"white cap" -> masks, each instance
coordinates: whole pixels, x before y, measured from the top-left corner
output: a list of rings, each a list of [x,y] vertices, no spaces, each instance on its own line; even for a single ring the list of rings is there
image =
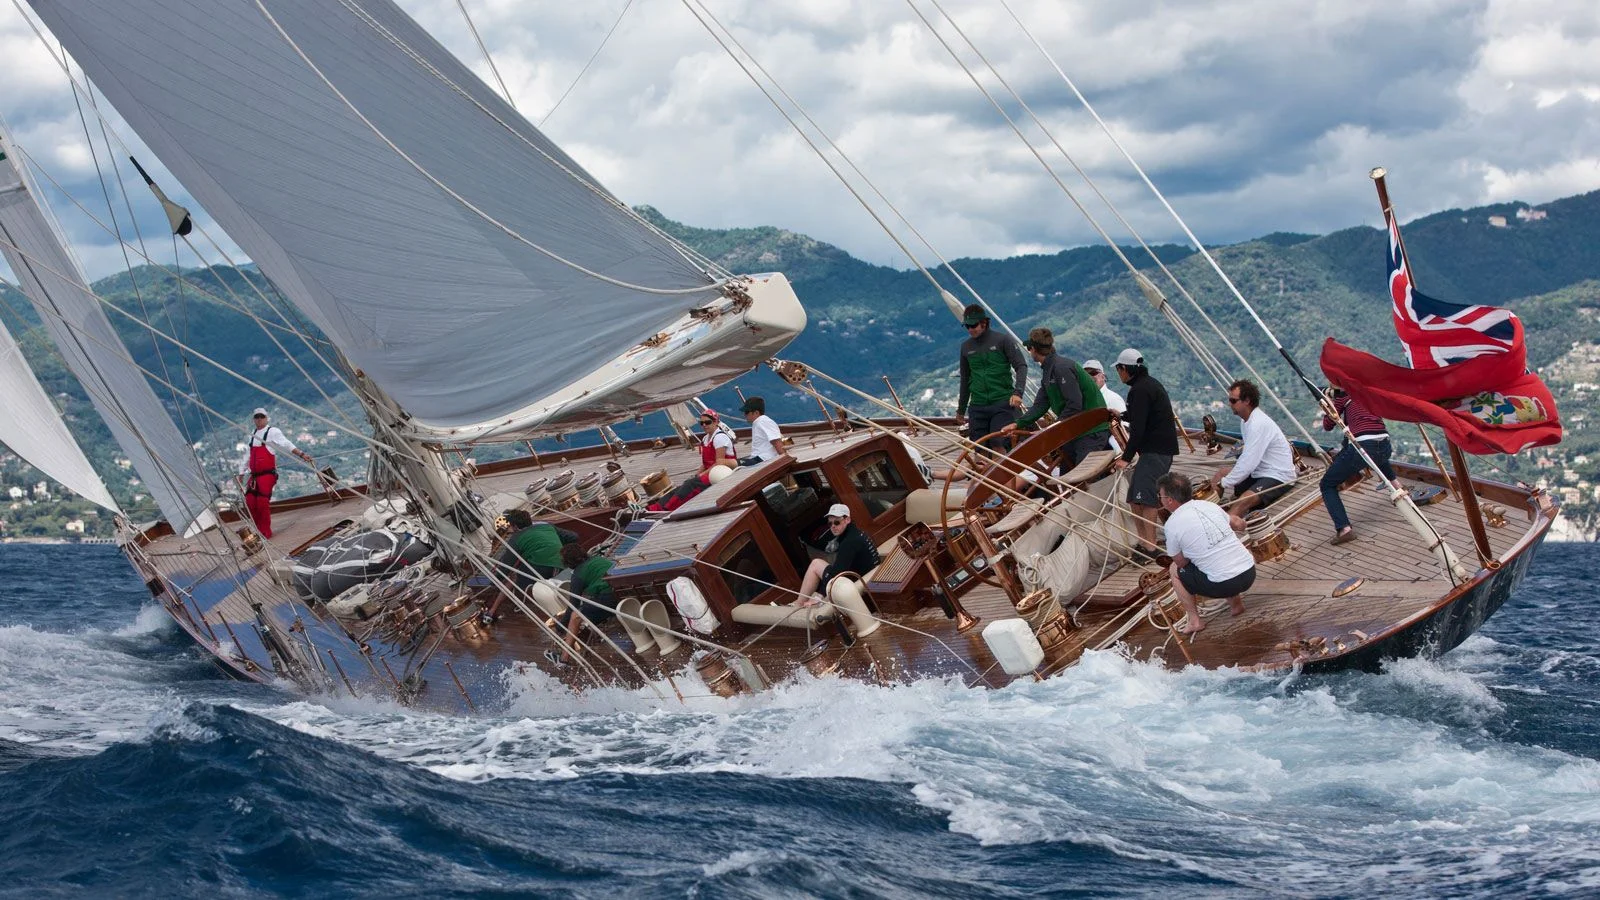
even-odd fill
[[[1096,359],[1091,359],[1082,363],[1081,367],[1086,370],[1090,369],[1101,372],[1106,371],[1100,360]]]
[[[830,506],[827,512],[828,517],[850,517],[850,512],[849,507],[842,503],[835,503]]]
[[[252,417],[259,416],[268,416],[267,412],[265,408],[257,408],[252,412]]]
[[[1116,365],[1123,366],[1137,366],[1145,364],[1142,354],[1134,348],[1129,348],[1122,351],[1117,358]]]

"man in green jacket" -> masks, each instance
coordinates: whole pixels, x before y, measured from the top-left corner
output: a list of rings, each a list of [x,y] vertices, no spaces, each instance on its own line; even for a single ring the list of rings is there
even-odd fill
[[[1024,343],[1032,359],[1041,366],[1041,383],[1032,407],[1016,423],[1006,425],[1001,431],[1010,434],[1019,428],[1031,429],[1048,410],[1060,421],[1090,409],[1104,408],[1105,403],[1096,383],[1077,362],[1055,351],[1051,329],[1036,326]],[[1109,423],[1101,423],[1062,448],[1062,471],[1068,471],[1092,451],[1108,449]]]
[[[549,578],[561,569],[563,545],[575,543],[579,538],[578,533],[543,522],[534,523],[526,510],[514,509],[506,512],[505,517],[513,530],[497,559],[500,565],[516,572],[519,585],[524,586],[531,583],[533,574]]]
[[[964,309],[963,322],[969,336],[960,349],[959,390],[956,414],[958,423],[968,423],[967,439],[976,442],[1014,421],[1018,410],[1022,407],[1027,374],[1026,361],[1016,340],[1004,334],[993,331],[987,311],[980,304],[971,304]],[[986,443],[997,449],[1008,449],[1009,441]]]

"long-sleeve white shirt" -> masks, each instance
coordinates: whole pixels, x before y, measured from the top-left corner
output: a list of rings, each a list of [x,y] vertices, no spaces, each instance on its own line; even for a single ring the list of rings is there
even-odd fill
[[[1283,483],[1291,483],[1296,476],[1291,448],[1283,432],[1265,412],[1257,408],[1245,419],[1241,430],[1243,446],[1239,459],[1222,481],[1223,486],[1231,488],[1250,477],[1270,478]]]
[[[298,448],[291,442],[278,427],[269,425],[253,432],[239,463],[238,472],[242,475],[250,475],[250,448],[254,446],[264,446],[275,457],[281,453],[294,453]]]

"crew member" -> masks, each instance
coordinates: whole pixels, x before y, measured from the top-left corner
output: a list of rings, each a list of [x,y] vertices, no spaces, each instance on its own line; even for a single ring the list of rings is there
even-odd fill
[[[798,606],[813,606],[823,601],[819,589],[841,573],[852,572],[864,576],[879,565],[880,559],[876,549],[863,531],[852,523],[848,505],[836,502],[828,510],[827,517],[830,539],[822,549],[832,557],[831,563],[826,559],[813,559],[804,574],[799,593]]]
[[[1392,446],[1384,421],[1342,390],[1336,387],[1331,389],[1331,408],[1355,436],[1355,444],[1347,439],[1324,473],[1319,485],[1325,506],[1332,520],[1336,532],[1330,543],[1341,544],[1354,540],[1356,536],[1339,493],[1340,485],[1367,465],[1355,446],[1357,442],[1389,482],[1398,485],[1398,479],[1390,464]],[[1322,421],[1323,430],[1332,430],[1338,422],[1334,417],[1325,412]]]
[[[1019,428],[1031,429],[1047,410],[1062,420],[1089,409],[1104,408],[1104,402],[1096,385],[1075,361],[1055,351],[1051,329],[1037,327],[1031,330],[1024,346],[1032,358],[1041,368],[1041,382],[1033,405],[1017,422],[1005,425],[1000,431],[1009,435]],[[1090,452],[1106,449],[1109,432],[1109,423],[1101,423],[1066,445],[1059,461],[1063,471],[1070,470]]]
[[[562,626],[566,629],[566,645],[570,648],[578,642],[580,618],[578,612],[596,625],[614,616],[618,599],[604,576],[614,567],[614,560],[585,550],[577,543],[568,543],[561,547],[562,562],[572,571],[568,586],[574,610],[568,613]]]
[[[968,424],[967,438],[975,443],[1013,421],[1022,406],[1027,374],[1026,361],[1016,340],[1007,335],[993,331],[988,313],[981,304],[971,304],[965,308],[962,322],[969,335],[960,347],[958,404],[956,411],[957,424]]]
[[[527,510],[513,509],[504,513],[512,531],[497,559],[497,563],[506,569],[515,571],[518,585],[525,586],[532,583],[533,575],[550,578],[561,569],[563,547],[579,541],[578,533],[543,522],[534,522]]]
[[[1228,402],[1232,411],[1242,419],[1241,434],[1243,445],[1238,459],[1233,466],[1219,470],[1210,479],[1217,487],[1235,489],[1235,501],[1228,507],[1235,530],[1244,530],[1243,515],[1252,509],[1270,504],[1283,495],[1296,478],[1293,453],[1284,434],[1268,414],[1259,409],[1260,392],[1250,380],[1239,379],[1228,387]]]
[[[1117,418],[1121,418],[1126,412],[1127,406],[1123,396],[1107,386],[1107,377],[1102,363],[1097,359],[1092,359],[1082,363],[1082,368],[1096,384],[1099,389],[1106,408]],[[1109,438],[1110,447],[1120,452],[1122,448],[1114,433]]]
[[[731,435],[720,426],[720,418],[715,411],[707,410],[698,418],[703,434],[700,439],[700,448],[702,468],[679,485],[665,501],[658,501],[646,507],[651,511],[673,511],[711,485],[710,472],[718,464],[735,470],[739,465]]]
[[[1133,466],[1126,499],[1134,516],[1140,544],[1135,549],[1135,555],[1151,561],[1156,555],[1157,512],[1159,508],[1156,481],[1170,470],[1173,458],[1178,453],[1178,436],[1170,399],[1163,385],[1150,374],[1141,353],[1129,347],[1120,353],[1116,361],[1116,369],[1119,379],[1129,386],[1125,419],[1129,441],[1115,467],[1120,470]]]
[[[751,434],[752,452],[751,456],[740,459],[739,464],[745,466],[759,465],[777,458],[786,452],[787,442],[777,424],[773,419],[765,414],[764,399],[758,396],[751,396],[745,400],[741,410],[751,424]]]
[[[1227,598],[1233,616],[1244,614],[1242,594],[1252,586],[1256,576],[1255,559],[1230,527],[1229,515],[1213,502],[1193,499],[1190,480],[1176,473],[1167,473],[1158,480],[1158,499],[1170,515],[1165,527],[1167,552],[1172,558],[1169,575],[1174,591],[1187,615],[1179,630],[1186,634],[1193,634],[1205,629],[1195,598]]]
[[[277,457],[279,453],[289,453],[315,468],[312,456],[294,446],[278,427],[270,425],[268,414],[264,408],[256,408],[252,414],[253,428],[246,450],[239,463],[238,474],[244,483],[245,503],[256,529],[263,538],[272,538],[270,501],[273,490],[278,480]]]

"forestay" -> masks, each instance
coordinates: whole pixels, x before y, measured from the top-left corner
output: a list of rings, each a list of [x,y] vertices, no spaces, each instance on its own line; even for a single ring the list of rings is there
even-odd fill
[[[153,151],[286,295],[418,422],[442,429],[492,422],[577,380],[719,293],[711,277],[632,215],[389,0],[156,0],[29,0],[35,10]]]
[[[63,240],[55,220],[45,208],[8,135],[0,129],[0,246],[23,290],[39,312],[44,326],[166,519],[180,531],[203,517],[210,522],[210,504],[216,493],[186,439],[181,434],[120,339]]]

